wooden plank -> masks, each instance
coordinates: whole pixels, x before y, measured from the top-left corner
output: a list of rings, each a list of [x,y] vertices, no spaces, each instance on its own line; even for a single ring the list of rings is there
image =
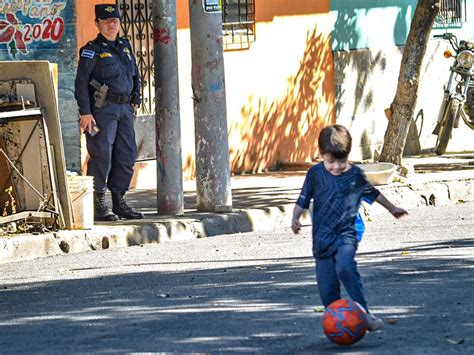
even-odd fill
[[[7,157],[15,164],[15,169],[10,166],[14,174],[13,183],[20,192],[23,198],[22,207],[17,209],[18,212],[27,210],[31,211],[40,210],[47,206],[51,210],[58,214],[61,228],[65,227],[64,219],[61,213],[60,204],[58,200],[55,179],[55,167],[50,149],[55,149],[50,145],[48,131],[42,115],[31,116],[24,111],[17,111],[17,116],[8,118],[7,124],[0,126],[0,133],[2,137],[6,137],[10,147],[10,152]]]
[[[47,218],[54,219],[55,215],[51,212],[42,212],[28,211],[24,211],[13,215],[4,217],[0,217],[0,225],[2,224],[9,223],[20,220],[24,220],[28,218],[34,217],[35,218]]]
[[[21,161],[18,160],[21,152],[20,128],[20,124],[16,122],[10,122],[6,125],[0,126],[0,132],[5,152],[8,158],[14,163],[16,168],[20,171],[22,171],[22,166]],[[12,184],[16,190],[17,211],[21,211],[25,209],[25,203],[24,182],[10,164],[8,165],[11,174]]]
[[[41,155],[42,143],[41,145],[38,129],[38,123],[37,119],[32,121],[19,121],[20,125],[20,131],[21,147],[23,151],[21,159],[23,168],[22,173],[26,180],[30,182],[33,187],[44,196],[45,192],[43,189],[43,180],[41,174]],[[25,207],[26,210],[37,210],[39,205],[40,198],[36,192],[28,184],[24,184],[24,189],[26,206]]]
[[[7,160],[0,151],[0,217],[5,213],[9,215],[17,212],[16,207],[12,210],[12,204],[18,205],[16,191],[12,176],[10,173],[10,166]],[[5,145],[3,139],[0,139],[0,148],[6,153]],[[5,190],[11,189],[13,190],[9,193]]]

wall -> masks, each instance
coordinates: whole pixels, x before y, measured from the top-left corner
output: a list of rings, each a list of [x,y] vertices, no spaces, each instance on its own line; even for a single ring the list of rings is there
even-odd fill
[[[370,159],[381,150],[387,123],[384,111],[393,100],[397,86],[402,53],[416,5],[416,1],[373,1],[333,0],[331,4],[331,17],[333,25],[332,47],[334,51],[336,110],[336,122],[349,126],[354,139],[354,148],[350,158],[357,160]],[[418,139],[423,151],[428,152],[433,149],[436,139],[431,133],[435,125],[442,96],[443,85],[447,78],[452,60],[445,60],[442,52],[450,46],[442,40],[431,40],[422,67],[418,101],[415,110]],[[472,150],[469,140],[473,133],[464,124],[455,131],[447,150],[454,151]],[[461,38],[474,38],[472,20],[458,29],[449,29]],[[471,20],[469,14],[474,12],[474,0],[467,0],[467,20]],[[432,34],[441,33],[445,30],[434,29]],[[378,18],[384,21],[374,21]]]
[[[309,161],[316,155],[318,134],[321,128],[334,120],[334,77],[330,38],[329,1],[300,1],[296,7],[293,1],[279,0],[258,0],[256,4],[257,25],[256,30],[257,38],[248,50],[224,52],[226,80],[227,109],[231,166],[233,172],[260,171],[275,167],[278,161]],[[186,178],[194,175],[194,132],[191,81],[191,65],[189,35],[188,5],[186,1],[178,1],[178,40],[183,159]]]
[[[334,75],[330,36],[329,1],[306,0],[295,3],[288,0],[258,0],[256,4],[257,24],[257,38],[248,50],[225,52],[227,107],[232,172],[260,171],[275,167],[279,161],[296,161],[311,160],[316,154],[318,133],[321,128],[334,120]],[[38,0],[10,1],[0,1],[0,20],[5,19],[0,39],[0,58],[8,60],[23,59],[46,59],[59,64],[59,109],[68,170],[84,170],[85,147],[80,148],[83,137],[79,134],[77,106],[74,97],[74,83],[79,48],[96,36],[97,31],[93,23],[95,3],[107,3],[111,0]],[[191,85],[191,64],[188,4],[187,0],[177,0],[177,7],[182,145],[185,178],[194,176],[194,121]],[[5,35],[5,30],[9,25],[4,13],[13,11],[22,27],[18,30],[18,37]],[[35,38],[27,40],[25,49],[14,39],[26,36],[25,31],[35,28]],[[49,33],[47,27],[49,22],[64,25]],[[13,4],[19,3],[22,7],[12,9]],[[141,167],[140,163],[136,169],[139,176]]]
[[[226,90],[231,163],[233,172],[260,171],[272,168],[279,162],[293,162],[310,161],[317,153],[317,136],[322,127],[336,120],[350,127],[358,146],[354,154],[361,159],[370,158],[381,146],[387,122],[382,110],[390,104],[395,92],[401,55],[417,0],[327,0],[323,1],[257,0],[256,4],[257,24],[256,31],[257,37],[248,50],[225,52]],[[107,3],[110,0],[36,0],[12,1],[0,1],[0,60],[20,60],[45,59],[58,64],[59,78],[59,109],[68,170],[81,170],[81,153],[76,104],[74,98],[74,84],[78,49],[97,34],[93,21],[95,3]],[[185,177],[190,178],[194,173],[194,122],[191,83],[191,63],[188,6],[187,0],[177,0],[178,46],[183,161]],[[435,143],[431,131],[435,121],[438,102],[450,62],[440,55],[447,46],[443,41],[433,40],[429,47],[424,66],[417,113],[423,110],[423,122],[419,118],[420,141],[424,149],[431,149]],[[467,150],[473,133],[463,127],[454,131],[454,139],[448,150]],[[155,175],[155,169],[140,163],[137,167],[136,182],[140,173],[148,180]],[[453,30],[464,38],[474,37],[472,21],[460,28]],[[474,10],[474,0],[467,0],[468,21]]]
[[[321,129],[334,121],[334,72],[330,38],[329,3],[322,1],[299,2],[299,7],[290,1],[261,1],[257,2],[257,39],[248,52],[226,52],[225,56],[229,120],[232,171],[259,171],[273,167],[278,162],[310,161],[317,156],[317,138]]]
[[[0,60],[47,60],[58,65],[58,101],[64,146],[68,168],[78,170],[80,166],[80,153],[77,142],[77,117],[75,112],[69,108],[76,106],[71,85],[75,75],[75,59],[74,54],[76,46],[75,35],[75,13],[73,0],[2,0],[0,4]]]
[[[331,24],[329,16],[329,1],[306,0],[295,3],[289,0],[257,0],[256,5],[256,40],[248,50],[224,52],[228,125],[231,169],[233,173],[248,171],[262,171],[275,168],[278,162],[311,161],[317,154],[317,138],[321,128],[334,121],[334,72],[330,38]],[[191,81],[191,64],[188,1],[177,0],[177,9],[180,110],[184,177],[188,179],[194,177],[194,120]],[[137,163],[133,186],[152,188],[156,186],[156,167],[154,161]]]
[[[396,45],[403,45],[408,34],[412,17],[418,0],[332,0],[330,15],[333,26],[332,37],[332,47],[334,51],[359,49],[364,48],[378,48]]]

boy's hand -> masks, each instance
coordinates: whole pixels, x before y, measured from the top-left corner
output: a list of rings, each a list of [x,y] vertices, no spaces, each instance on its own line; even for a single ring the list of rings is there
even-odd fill
[[[300,222],[298,221],[300,220],[294,219],[293,218],[291,227],[294,233],[297,234],[300,232],[301,228],[302,227]]]
[[[401,208],[397,207],[396,207],[391,210],[390,209],[390,213],[397,219],[403,216],[408,214],[409,213],[405,210]]]

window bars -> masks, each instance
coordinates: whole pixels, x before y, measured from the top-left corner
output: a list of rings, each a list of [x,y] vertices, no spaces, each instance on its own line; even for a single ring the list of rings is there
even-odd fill
[[[222,18],[223,30],[224,50],[231,50],[248,49],[251,43],[255,41],[256,37],[255,28],[255,0],[222,0]]]
[[[153,57],[153,41],[152,37],[153,29],[152,4],[153,0],[117,0],[121,14],[121,35],[129,39],[136,59],[141,80],[142,106],[141,104],[140,115],[153,114],[155,110],[154,64]]]
[[[454,27],[459,27],[466,22],[466,0],[441,0],[440,9],[437,17],[435,21],[435,28]]]
[[[121,13],[121,35],[129,39],[138,65],[141,81],[142,104],[140,114],[153,114],[155,111],[155,95],[154,72],[153,47],[153,21],[152,6],[153,0],[116,0]],[[222,14],[224,50],[248,49],[251,43],[255,41],[255,0],[222,0]]]

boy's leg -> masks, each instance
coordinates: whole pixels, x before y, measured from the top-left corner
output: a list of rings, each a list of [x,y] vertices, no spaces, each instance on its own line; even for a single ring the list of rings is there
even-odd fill
[[[357,302],[369,313],[366,300],[364,296],[362,284],[360,275],[357,270],[357,265],[355,258],[356,249],[353,245],[347,244],[338,248],[338,250],[335,256],[336,262],[336,268],[337,274],[352,300]],[[375,331],[383,328],[383,321],[372,314],[368,313],[368,331]]]
[[[360,275],[357,269],[357,264],[355,260],[356,249],[353,245],[345,244],[338,248],[334,257],[336,262],[335,268],[338,277],[344,286],[351,299],[357,302],[368,312],[367,302],[364,295],[362,283]]]
[[[340,295],[340,285],[335,266],[335,262],[334,255],[326,259],[316,260],[316,276],[320,297],[323,304],[326,307],[333,302],[341,298]]]

